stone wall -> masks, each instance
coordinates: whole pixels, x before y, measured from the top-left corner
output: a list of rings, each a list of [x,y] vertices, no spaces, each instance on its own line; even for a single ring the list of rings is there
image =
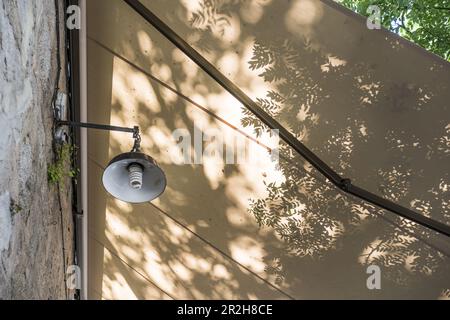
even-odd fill
[[[40,1],[30,0],[3,0],[0,5],[0,127],[2,131],[0,135],[0,299],[63,299],[67,298],[64,280],[64,265],[73,264],[73,230],[71,208],[71,196],[70,180],[64,181],[59,187],[49,184],[47,177],[47,169],[54,159],[52,144],[52,129],[53,125],[51,105],[57,71],[57,41],[55,28],[56,18],[55,2],[51,0]],[[62,72],[60,88],[64,89],[65,76]],[[63,1],[60,1],[61,15]]]

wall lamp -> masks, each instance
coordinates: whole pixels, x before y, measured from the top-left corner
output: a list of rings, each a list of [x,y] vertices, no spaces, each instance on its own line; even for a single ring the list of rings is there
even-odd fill
[[[55,132],[55,137],[57,141],[62,141],[63,126],[122,132],[133,133],[134,144],[132,150],[129,152],[118,155],[111,160],[104,171],[102,180],[105,190],[114,197],[125,202],[137,204],[151,201],[162,195],[165,190],[167,183],[165,175],[163,171],[152,157],[141,152],[140,147],[141,141],[140,130],[138,126],[130,128],[99,124],[56,120],[57,128]]]

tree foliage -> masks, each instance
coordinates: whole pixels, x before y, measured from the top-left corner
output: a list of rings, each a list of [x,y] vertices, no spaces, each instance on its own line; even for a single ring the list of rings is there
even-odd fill
[[[378,6],[380,9],[382,25],[389,30],[394,32],[420,46],[438,55],[450,62],[450,0],[348,0],[335,0],[352,10],[362,15],[369,16],[370,14],[369,6],[374,5]]]

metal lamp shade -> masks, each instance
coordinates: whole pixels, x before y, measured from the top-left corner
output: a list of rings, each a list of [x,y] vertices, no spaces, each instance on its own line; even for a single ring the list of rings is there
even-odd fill
[[[130,152],[118,156],[111,160],[103,175],[103,184],[108,193],[120,200],[131,203],[142,203],[151,201],[159,197],[165,190],[167,183],[165,175],[161,168],[157,164],[155,160],[149,156],[138,152]],[[140,188],[136,188],[130,180],[130,167],[141,167],[141,181]]]

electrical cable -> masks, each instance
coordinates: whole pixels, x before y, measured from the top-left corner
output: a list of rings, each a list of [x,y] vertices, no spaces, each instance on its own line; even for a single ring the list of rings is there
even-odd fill
[[[68,103],[68,111],[69,119],[74,120],[79,120],[78,116],[79,106],[79,67],[79,29],[64,28],[65,33],[66,57],[66,83]],[[72,209],[73,235],[74,251],[73,264],[79,266],[81,254],[79,244],[80,239],[78,238],[80,230],[78,229],[79,220],[83,213],[81,206],[81,187],[77,180],[77,176],[72,179]],[[79,156],[78,152],[79,148],[79,132],[72,127],[68,128],[70,142],[74,146],[72,153],[71,166],[76,169],[76,175],[79,175]],[[67,9],[74,5],[79,7],[79,0],[64,0],[64,8],[65,14],[68,14]],[[81,300],[81,289],[76,289],[74,295],[75,300]]]

